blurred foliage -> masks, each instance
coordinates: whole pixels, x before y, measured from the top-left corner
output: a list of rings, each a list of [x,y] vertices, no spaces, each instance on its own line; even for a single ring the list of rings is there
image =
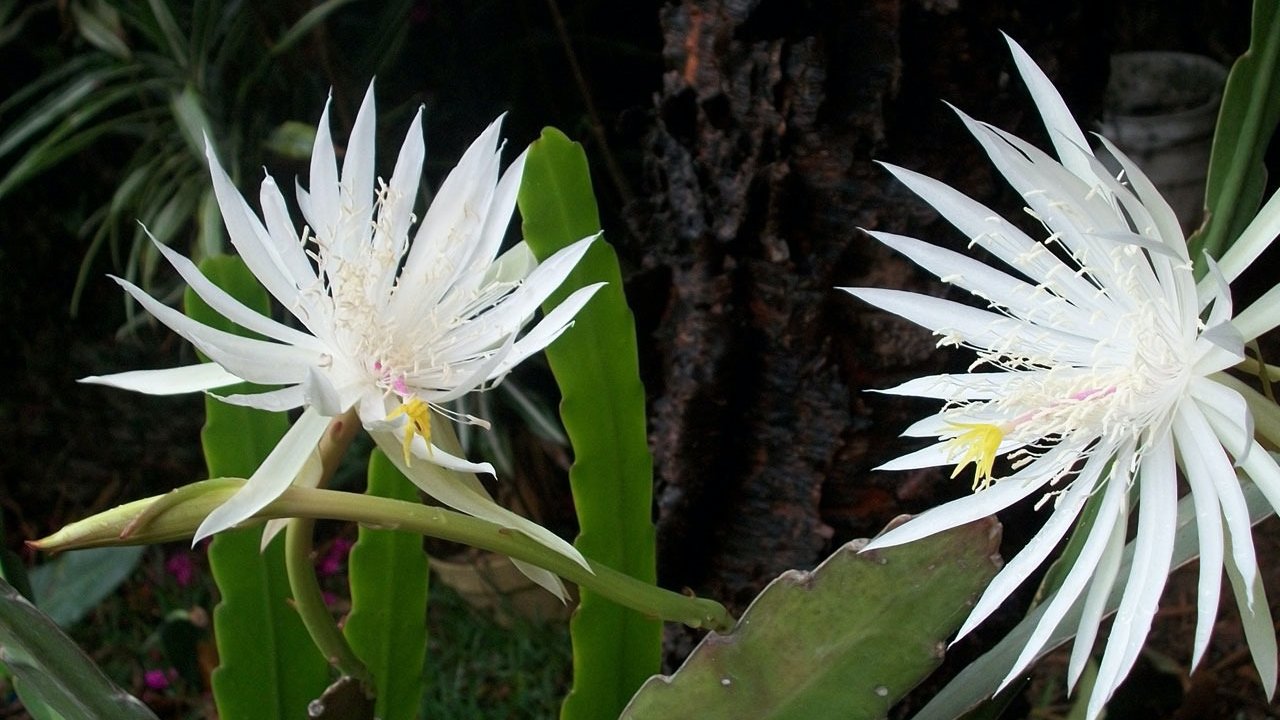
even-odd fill
[[[188,253],[198,259],[223,249],[223,230],[205,168],[205,138],[235,176],[246,167],[261,166],[269,152],[297,161],[308,154],[291,118],[324,94],[324,78],[298,83],[314,69],[329,66],[330,46],[346,44],[324,29],[323,22],[354,0],[327,0],[310,7],[298,2],[262,3],[202,0],[186,3],[157,0],[71,0],[65,3],[36,3],[18,13],[12,1],[0,7],[0,18],[9,17],[0,43],[22,43],[40,67],[31,80],[0,102],[0,160],[7,166],[0,177],[0,200],[91,147],[104,145],[112,157],[113,193],[84,220],[79,232],[88,242],[71,302],[74,312],[95,255],[108,246],[127,277],[150,288],[159,254],[145,239],[147,231],[164,244],[182,236],[192,238]],[[403,46],[409,2],[401,0],[366,13],[369,27],[386,29],[367,38],[367,52],[341,58],[347,71],[369,78]],[[56,11],[62,38],[49,45],[41,32],[15,32],[48,19]]]

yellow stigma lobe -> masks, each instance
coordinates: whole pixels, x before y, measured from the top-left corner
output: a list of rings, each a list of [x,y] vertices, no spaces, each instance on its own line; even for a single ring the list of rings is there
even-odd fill
[[[1005,434],[1003,429],[999,426],[987,423],[950,423],[950,426],[960,431],[948,444],[951,449],[951,457],[959,456],[951,477],[955,477],[970,463],[974,463],[975,471],[973,487],[974,492],[990,485],[993,465],[998,448]]]
[[[387,416],[388,420],[405,415],[408,419],[404,427],[403,444],[404,461],[407,466],[411,464],[411,444],[415,434],[422,436],[427,445],[428,451],[430,451],[430,406],[417,397],[411,396],[404,403],[397,407]]]

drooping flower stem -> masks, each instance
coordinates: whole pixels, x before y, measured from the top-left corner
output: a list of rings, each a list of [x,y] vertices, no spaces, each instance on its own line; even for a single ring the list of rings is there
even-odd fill
[[[314,520],[309,518],[294,518],[288,522],[285,532],[285,555],[287,575],[295,607],[313,642],[330,663],[337,667],[341,673],[360,682],[368,696],[374,695],[374,678],[366,666],[356,655],[337,626],[325,603],[315,573],[312,561],[312,543]]]
[[[311,490],[291,487],[262,514],[339,519],[421,534],[461,543],[508,556],[548,570],[567,580],[627,607],[667,621],[680,622],[691,627],[728,631],[735,621],[721,604],[713,600],[682,595],[648,584],[588,559],[590,570],[518,532],[503,528],[493,523],[440,508],[390,499],[326,490]]]
[[[322,654],[344,674],[360,682],[367,695],[374,696],[374,679],[370,671],[354,652],[337,626],[325,603],[315,572],[312,556],[314,518],[291,518],[286,525],[285,558],[287,574],[295,607],[313,641]],[[319,484],[323,486],[330,480],[344,454],[361,426],[353,410],[331,421],[317,448],[322,468]]]
[[[284,517],[340,520],[411,532],[456,542],[507,555],[543,568],[615,602],[666,621],[725,632],[734,626],[734,619],[720,603],[710,599],[685,596],[643,582],[588,559],[589,569],[522,534],[492,522],[438,507],[353,493],[293,486],[254,517],[261,519]],[[166,496],[153,497],[124,505],[69,525],[50,536],[29,544],[43,551],[60,551],[81,548],[163,542],[189,537],[207,513],[236,491],[243,481],[223,479],[190,485],[186,502],[171,503],[161,512],[155,513],[145,525],[135,525],[132,534],[122,539],[120,529]],[[197,486],[207,487],[206,493],[195,492]]]

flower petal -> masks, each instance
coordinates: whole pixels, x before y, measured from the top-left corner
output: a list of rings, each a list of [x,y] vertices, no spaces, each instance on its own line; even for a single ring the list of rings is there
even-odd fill
[[[1127,472],[1116,472],[1115,468],[1124,467],[1118,462],[1113,465],[1096,517],[1078,554],[1024,646],[1023,650],[1000,685],[1001,690],[1021,674],[1040,654],[1067,612],[1075,605],[1089,583],[1099,562],[1117,534],[1123,539],[1125,527],[1117,521],[1128,514],[1125,499],[1128,483]],[[1086,465],[1085,472],[1092,472],[1092,478],[1082,477],[1076,480],[1068,494],[1062,501],[1070,515],[1067,522],[1075,522],[1106,463],[1096,457],[1089,464],[1096,467],[1091,471]],[[1034,559],[1036,566],[1042,563],[1051,547]],[[1078,484],[1087,488],[1083,498],[1075,495]],[[1056,532],[1050,539],[1056,544],[1066,532]],[[1056,510],[1048,523],[1053,522],[1064,509]],[[1028,551],[1022,550],[1013,560],[1017,561]],[[1014,585],[1005,592],[1006,596],[1014,590]],[[1081,480],[1089,480],[1089,484],[1082,484]],[[1030,572],[1033,567],[1028,567],[1026,573]]]
[[[399,438],[391,431],[379,429],[371,432],[374,440],[396,467],[427,494],[448,506],[465,513],[522,533],[534,540],[585,567],[589,567],[583,557],[573,546],[539,525],[510,511],[494,502],[476,479],[461,472],[453,471],[435,462],[416,462],[405,466]]]
[[[1054,510],[1039,531],[996,575],[981,596],[957,633],[956,640],[965,636],[994,612],[1048,557],[1073,525],[1096,488],[1102,471],[1108,463],[1092,457],[1063,495],[1058,498]],[[1055,597],[1060,606],[1052,606],[1043,617],[1010,674],[1015,676],[1036,656],[1052,631],[1083,588],[1088,575],[1073,577],[1068,572],[1068,582],[1064,582]],[[1085,566],[1091,570],[1105,542],[1105,535],[1095,538],[1092,532],[1078,560],[1072,567],[1072,573]],[[1117,502],[1111,486],[1123,483],[1110,482],[1105,494],[1099,516],[1105,518],[1104,511],[1114,514]],[[1109,527],[1105,520],[1094,525],[1095,529]]]
[[[1177,495],[1169,490],[1169,482],[1175,472],[1171,437],[1167,434],[1159,434],[1144,455],[1138,473],[1139,497],[1137,531],[1131,569],[1111,630],[1087,708],[1087,717],[1097,718],[1117,686],[1131,668],[1147,636],[1170,569],[1177,512]]]
[[[196,530],[193,544],[204,538],[232,527],[250,518],[277,498],[300,476],[318,470],[318,460],[308,468],[308,459],[315,455],[317,445],[328,426],[329,420],[312,409],[307,408],[240,490],[209,514]]]
[[[112,277],[149,312],[172,330],[190,342],[211,359],[233,374],[248,381],[266,384],[287,384],[301,381],[309,367],[319,364],[323,353],[298,347],[242,337],[213,328],[198,322],[156,300],[128,281]]]
[[[101,376],[90,376],[79,379],[78,382],[103,385],[153,395],[168,395],[204,391],[243,382],[243,379],[228,372],[215,362],[164,369],[131,371]]]
[[[872,539],[862,551],[901,545],[999,512],[1037,491],[1059,474],[1059,469],[1067,465],[1077,449],[1058,445],[1017,472],[994,483],[985,489],[931,509]]]

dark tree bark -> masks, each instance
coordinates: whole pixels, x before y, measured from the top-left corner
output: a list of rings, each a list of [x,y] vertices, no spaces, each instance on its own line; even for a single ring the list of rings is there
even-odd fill
[[[813,566],[838,543],[873,534],[898,512],[916,511],[963,491],[932,472],[874,473],[870,469],[902,451],[896,434],[927,407],[862,392],[967,360],[954,353],[939,353],[927,332],[862,305],[835,286],[868,285],[943,292],[858,230],[866,226],[964,245],[926,206],[895,185],[873,159],[887,159],[941,178],[998,207],[1003,199],[977,149],[940,99],[1035,139],[1029,99],[1006,81],[1012,65],[997,28],[1006,28],[1028,46],[1053,77],[1072,73],[1062,89],[1086,118],[1099,101],[1107,52],[1080,9],[1008,9],[1002,2],[813,2],[686,0],[661,10],[666,72],[646,144],[649,163],[641,200],[628,209],[636,241],[622,250],[640,269],[634,284],[665,293],[650,368],[661,581],[721,599],[740,612],[767,582],[786,568]],[[678,632],[671,640],[672,660],[682,657],[691,636]]]

